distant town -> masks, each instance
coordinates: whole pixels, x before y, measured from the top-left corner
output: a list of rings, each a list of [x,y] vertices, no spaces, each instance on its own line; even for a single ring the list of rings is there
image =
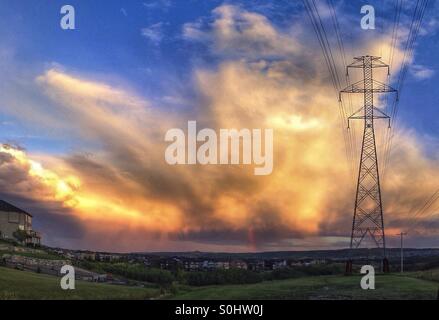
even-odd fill
[[[283,259],[279,258],[269,259],[257,258],[243,259],[231,255],[227,258],[209,258],[200,253],[198,257],[187,257],[185,253],[169,256],[160,254],[132,253],[126,254],[71,250],[58,248],[44,248],[44,252],[50,256],[50,259],[45,259],[37,258],[38,254],[43,252],[42,249],[37,248],[19,247],[12,248],[16,254],[7,254],[3,255],[3,262],[8,267],[25,270],[54,275],[59,275],[59,271],[63,265],[70,264],[78,266],[82,263],[124,263],[132,265],[141,265],[147,268],[164,270],[174,272],[178,270],[183,270],[187,272],[207,272],[211,271],[236,269],[260,272],[277,270],[293,266],[307,266],[330,263],[330,261],[325,259],[303,258],[305,259]],[[114,277],[109,274],[98,274],[76,266],[76,276],[78,280],[101,282],[114,282]],[[10,248],[0,244],[0,251],[4,251]],[[124,282],[119,280],[118,283]]]
[[[346,258],[354,256],[358,264],[374,264],[379,265],[382,252],[378,249],[359,249],[354,252],[347,250],[291,251],[244,253],[179,252],[135,253],[123,253],[99,252],[48,247],[41,245],[41,235],[32,229],[32,215],[0,199],[0,265],[4,267],[61,277],[60,268],[65,265],[74,265],[76,279],[83,281],[142,286],[152,283],[167,287],[172,283],[182,281],[191,285],[203,285],[229,283],[253,283],[266,280],[315,275],[343,274]],[[417,270],[439,266],[439,249],[405,249],[406,270]],[[400,248],[388,249],[388,256],[394,272],[399,270]]]

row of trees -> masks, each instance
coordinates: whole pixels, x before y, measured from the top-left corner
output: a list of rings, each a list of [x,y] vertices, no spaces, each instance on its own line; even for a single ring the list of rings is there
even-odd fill
[[[132,264],[123,262],[117,263],[108,263],[94,262],[85,261],[80,264],[86,269],[92,270],[99,273],[108,273],[120,276],[129,279],[134,280],[154,283],[158,284],[162,286],[167,286],[171,284],[175,281],[175,277],[170,271],[153,268],[147,268],[141,264]]]
[[[87,269],[93,270],[100,273],[109,273],[129,279],[154,283],[164,287],[169,287],[173,282],[177,282],[193,286],[217,285],[234,284],[247,284],[256,283],[264,281],[277,280],[307,276],[339,274],[343,273],[343,265],[334,264],[330,265],[299,267],[278,269],[270,272],[257,272],[240,269],[218,270],[211,271],[185,272],[181,270],[177,270],[172,272],[155,268],[148,268],[141,264],[132,264],[124,262],[115,263],[89,262],[83,262],[82,266]]]
[[[208,272],[194,272],[186,273],[185,278],[187,284],[194,286],[216,285],[233,284],[247,284],[256,283],[264,281],[279,280],[309,276],[322,275],[343,274],[343,265],[333,264],[334,265],[311,266],[303,267],[285,268],[279,269],[269,272],[256,272],[245,270],[236,269],[224,270],[219,270]]]

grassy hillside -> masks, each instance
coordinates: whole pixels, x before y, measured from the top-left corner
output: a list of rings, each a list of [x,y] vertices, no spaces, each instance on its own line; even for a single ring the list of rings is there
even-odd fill
[[[159,295],[159,290],[150,288],[140,288],[103,284],[99,284],[77,281],[75,290],[64,291],[60,287],[60,279],[56,277],[27,272],[4,268],[0,267],[0,300],[5,299],[99,299],[148,299]]]
[[[211,286],[200,288],[187,288],[175,296],[174,299],[278,299],[395,299],[436,299],[438,287],[437,283],[431,281],[396,275],[379,275],[376,279],[376,290],[362,290],[360,287],[360,276],[320,276],[265,282],[256,284],[244,285]]]
[[[429,279],[436,279],[436,274],[428,270],[425,275],[419,272],[404,276],[395,274],[385,275],[378,275],[376,279],[376,290],[361,290],[360,285],[361,276],[316,276],[264,282],[255,284],[243,285],[230,285],[199,287],[182,286],[172,298],[177,299],[256,299],[381,299],[436,299],[439,285],[438,283]],[[59,278],[55,277],[3,268],[0,267],[0,299],[146,299],[159,297],[159,289],[149,288],[140,288],[83,282],[77,281],[76,290],[68,291],[61,290],[59,283]]]

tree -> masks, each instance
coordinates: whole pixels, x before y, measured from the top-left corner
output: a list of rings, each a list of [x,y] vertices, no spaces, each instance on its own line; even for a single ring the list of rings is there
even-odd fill
[[[21,243],[24,243],[29,237],[29,236],[26,231],[18,229],[18,230],[13,233],[14,238]]]

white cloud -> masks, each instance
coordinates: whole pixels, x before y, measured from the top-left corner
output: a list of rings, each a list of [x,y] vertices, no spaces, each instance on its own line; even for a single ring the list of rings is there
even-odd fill
[[[234,57],[257,58],[265,57],[290,56],[301,51],[301,47],[293,35],[286,32],[281,32],[263,15],[257,13],[244,10],[238,6],[230,5],[222,5],[212,11],[214,21],[208,22],[200,20],[193,23],[188,23],[183,26],[183,37],[189,40],[206,42],[214,53],[222,55]]]
[[[172,1],[170,0],[148,0],[150,1],[143,2],[144,7],[145,7],[148,9],[166,9],[172,6]]]
[[[428,79],[433,77],[435,73],[435,71],[427,67],[421,65],[415,64],[410,67],[410,70],[415,79],[419,80],[423,80]]]
[[[198,41],[207,40],[209,39],[208,35],[203,31],[202,30],[203,25],[201,21],[199,21],[195,22],[185,23],[183,26],[183,37],[188,40],[194,40]]]
[[[163,22],[158,22],[160,23],[157,23],[141,29],[141,34],[151,42],[156,45],[160,44],[160,43],[163,39],[164,35],[163,30]]]

